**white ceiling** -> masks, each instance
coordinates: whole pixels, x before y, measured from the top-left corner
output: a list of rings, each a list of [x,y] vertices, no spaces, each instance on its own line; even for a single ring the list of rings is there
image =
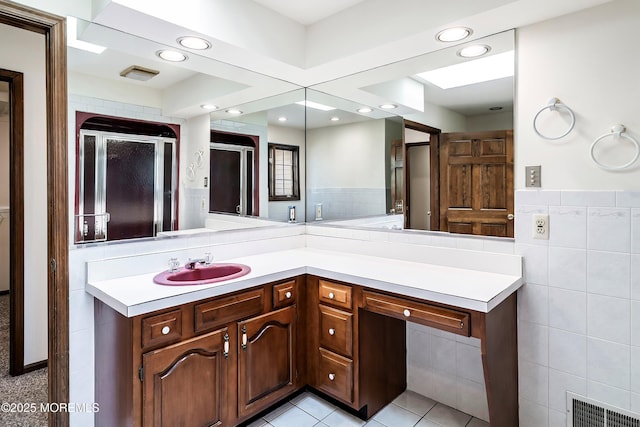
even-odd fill
[[[76,16],[85,20],[88,25],[80,25],[78,35],[81,39],[109,47],[101,56],[69,48],[69,75],[74,79],[84,75],[86,87],[103,79],[124,82],[160,92],[163,112],[169,116],[186,117],[202,114],[201,104],[210,103],[227,108],[308,86],[364,104],[375,106],[387,101],[379,90],[363,90],[405,78],[425,69],[415,69],[431,62],[449,46],[436,41],[434,35],[440,29],[455,25],[470,26],[475,39],[597,5],[611,0],[449,0],[295,0],[184,0],[178,2],[158,2],[154,0],[101,0],[99,9],[93,11],[86,0],[18,0],[24,4],[61,15]],[[176,38],[185,35],[199,35],[211,41],[212,48],[205,51],[185,51],[190,60],[179,64],[166,64],[154,54],[159,48],[178,48]],[[160,74],[147,82],[126,81],[118,73],[132,64],[159,70]],[[463,90],[456,90],[456,97],[444,96],[435,89],[427,87],[434,103],[439,96],[444,104],[471,113],[460,101],[471,97]],[[398,114],[415,112],[414,108],[400,108]],[[476,103],[484,108],[490,101]],[[509,88],[511,81],[502,86]]]
[[[252,0],[257,3],[297,22],[303,25],[307,26],[315,23],[364,1],[365,0]]]

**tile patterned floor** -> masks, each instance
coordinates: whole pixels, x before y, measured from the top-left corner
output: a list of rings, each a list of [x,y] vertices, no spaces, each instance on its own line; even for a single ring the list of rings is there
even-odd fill
[[[411,391],[406,391],[371,418],[367,423],[309,392],[304,392],[260,419],[251,423],[247,427],[395,427],[489,427],[488,423]]]

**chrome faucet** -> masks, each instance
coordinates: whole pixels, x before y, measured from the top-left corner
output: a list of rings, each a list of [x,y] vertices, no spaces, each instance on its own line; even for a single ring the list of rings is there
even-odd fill
[[[213,256],[209,253],[205,253],[205,258],[193,259],[190,258],[188,262],[185,264],[185,268],[193,270],[196,266],[196,264],[200,264],[207,265],[211,264],[213,260]]]

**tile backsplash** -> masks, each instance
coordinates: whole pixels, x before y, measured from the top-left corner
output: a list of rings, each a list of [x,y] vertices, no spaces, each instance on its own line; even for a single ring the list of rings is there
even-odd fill
[[[518,190],[516,194],[516,225],[515,252],[524,256],[525,284],[518,294],[520,423],[520,427],[566,427],[566,392],[570,391],[629,411],[640,412],[640,191],[586,191]],[[533,215],[537,213],[549,214],[549,240],[533,239]]]

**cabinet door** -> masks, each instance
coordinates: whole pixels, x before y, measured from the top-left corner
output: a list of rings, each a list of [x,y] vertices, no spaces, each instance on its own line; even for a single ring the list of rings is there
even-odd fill
[[[245,417],[267,407],[277,400],[295,390],[296,384],[295,341],[296,334],[295,329],[296,324],[295,319],[296,307],[295,305],[238,323],[239,345],[238,370],[238,411],[240,417]]]
[[[226,399],[224,393],[228,367],[228,330],[224,329],[196,337],[189,340],[143,354],[143,426],[225,426],[223,409]]]

